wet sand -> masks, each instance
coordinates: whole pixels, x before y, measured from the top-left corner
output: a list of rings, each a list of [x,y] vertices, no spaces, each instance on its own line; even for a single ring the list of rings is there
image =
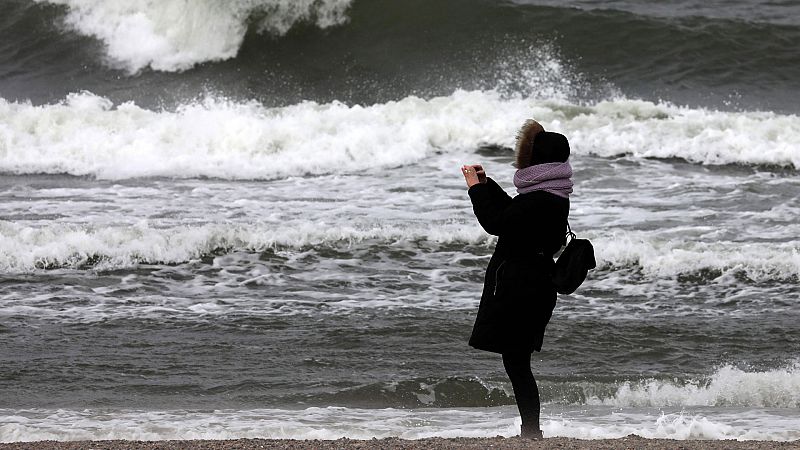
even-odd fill
[[[393,438],[362,440],[343,439],[335,440],[244,439],[230,440],[121,441],[79,441],[67,442],[45,441],[0,444],[0,450],[43,449],[72,450],[127,450],[131,449],[160,450],[194,449],[203,450],[298,449],[318,449],[322,450],[355,449],[598,449],[628,449],[632,450],[667,449],[707,449],[711,450],[734,449],[800,449],[800,441],[784,442],[762,441],[702,440],[688,440],[648,439],[632,436],[619,439],[591,440],[582,440],[567,438],[549,438],[539,441],[524,440],[519,438],[431,438],[412,440]]]

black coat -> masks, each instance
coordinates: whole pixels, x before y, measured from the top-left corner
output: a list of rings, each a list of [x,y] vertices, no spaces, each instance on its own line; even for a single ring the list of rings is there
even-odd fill
[[[496,182],[489,178],[486,183],[472,186],[468,191],[473,205],[474,212],[483,228],[489,233],[498,236],[496,247],[487,267],[481,301],[469,344],[475,348],[499,353],[540,351],[545,329],[556,303],[556,292],[550,278],[554,264],[553,256],[565,242],[569,204],[569,200],[548,192],[538,191],[518,195],[512,199]]]

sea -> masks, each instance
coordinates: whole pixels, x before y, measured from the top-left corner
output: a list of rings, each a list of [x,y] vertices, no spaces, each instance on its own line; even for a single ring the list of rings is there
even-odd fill
[[[570,138],[575,185],[569,218],[573,231],[594,244],[598,266],[575,294],[560,296],[541,351],[531,363],[541,392],[543,434],[584,439],[626,437],[792,441],[800,439],[800,3],[789,0],[198,0],[0,0],[0,442],[50,440],[287,438],[302,439],[514,436],[521,424],[500,356],[467,346],[495,237],[483,231],[474,216],[459,167],[479,163],[512,196],[514,134],[529,117]]]

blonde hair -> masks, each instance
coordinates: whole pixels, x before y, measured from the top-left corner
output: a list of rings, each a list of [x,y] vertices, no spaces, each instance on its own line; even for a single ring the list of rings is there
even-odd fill
[[[537,134],[544,131],[544,127],[536,121],[532,119],[527,119],[517,133],[516,138],[516,146],[515,150],[516,156],[515,167],[518,169],[522,169],[531,165],[533,154],[533,143]]]

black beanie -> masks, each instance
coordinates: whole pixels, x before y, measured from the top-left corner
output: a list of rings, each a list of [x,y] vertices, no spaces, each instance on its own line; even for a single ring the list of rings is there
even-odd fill
[[[570,147],[567,139],[564,135],[557,133],[544,131],[536,134],[533,144],[531,165],[555,162],[566,162],[570,154]]]

